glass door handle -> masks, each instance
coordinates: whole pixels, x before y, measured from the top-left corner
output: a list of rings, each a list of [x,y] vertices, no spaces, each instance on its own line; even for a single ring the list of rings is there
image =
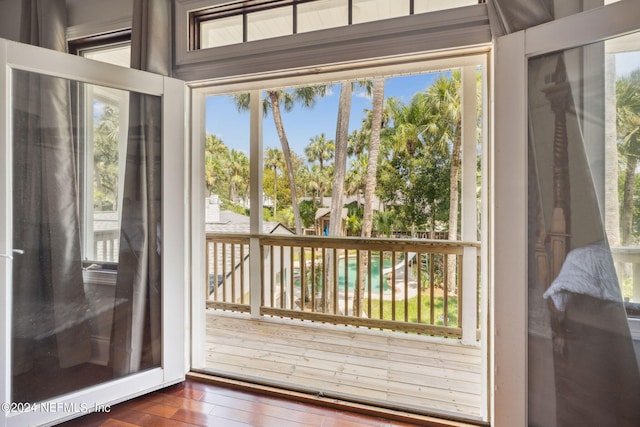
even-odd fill
[[[12,254],[0,254],[0,257],[5,258],[12,260],[13,258],[13,254],[20,254],[20,255],[24,254],[24,250],[20,249],[13,249],[12,252]]]

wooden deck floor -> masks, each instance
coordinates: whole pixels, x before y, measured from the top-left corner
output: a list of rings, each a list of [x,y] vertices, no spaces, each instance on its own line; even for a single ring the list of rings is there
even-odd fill
[[[206,369],[221,374],[289,388],[314,394],[361,402],[384,407],[392,407],[417,413],[438,414],[461,419],[482,420],[482,398],[481,349],[461,345],[454,341],[438,340],[406,334],[384,332],[273,319],[265,320],[252,320],[246,315],[212,312],[207,313]]]

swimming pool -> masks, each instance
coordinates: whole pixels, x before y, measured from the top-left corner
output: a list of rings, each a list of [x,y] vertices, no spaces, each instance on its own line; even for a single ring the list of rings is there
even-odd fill
[[[379,257],[372,257],[371,262],[371,278],[372,282],[371,287],[373,293],[379,291],[380,279],[380,261]],[[349,258],[347,268],[348,286],[350,290],[355,288],[356,284],[357,270],[357,260],[355,256]],[[345,258],[340,258],[338,265],[338,276],[339,274],[338,283],[340,288],[344,288],[345,266],[344,268]],[[383,259],[383,269],[391,266],[391,261],[388,259]],[[389,289],[383,277],[383,290]],[[365,289],[368,289],[368,279],[365,283]]]

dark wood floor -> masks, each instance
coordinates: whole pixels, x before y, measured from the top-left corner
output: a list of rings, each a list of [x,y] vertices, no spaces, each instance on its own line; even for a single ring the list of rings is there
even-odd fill
[[[344,409],[288,399],[283,395],[267,395],[264,390],[240,389],[219,384],[211,384],[189,379],[187,381],[111,407],[109,413],[95,413],[64,423],[65,427],[106,426],[170,426],[174,427],[187,426],[201,426],[240,427],[254,426],[293,427],[309,426],[328,427],[334,426],[347,427],[370,426],[380,427],[425,425],[438,426],[461,426],[465,424],[418,420],[414,423],[395,417],[383,417],[376,415],[369,415]]]

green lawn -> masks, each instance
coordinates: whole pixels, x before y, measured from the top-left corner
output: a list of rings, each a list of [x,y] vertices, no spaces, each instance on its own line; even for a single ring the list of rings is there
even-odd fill
[[[457,297],[451,295],[448,299],[448,326],[457,326],[458,318]],[[443,315],[444,297],[434,297],[434,325],[444,326]],[[413,297],[408,300],[408,322],[418,323],[418,297]],[[429,296],[422,296],[422,304],[421,323],[430,323],[430,300]],[[405,311],[404,301],[397,301],[395,310],[396,320],[404,321]],[[384,301],[383,306],[383,320],[392,320],[392,305],[391,301]],[[380,308],[380,300],[372,300],[372,314],[371,318],[379,318]],[[368,307],[368,303],[365,299],[365,311]]]

